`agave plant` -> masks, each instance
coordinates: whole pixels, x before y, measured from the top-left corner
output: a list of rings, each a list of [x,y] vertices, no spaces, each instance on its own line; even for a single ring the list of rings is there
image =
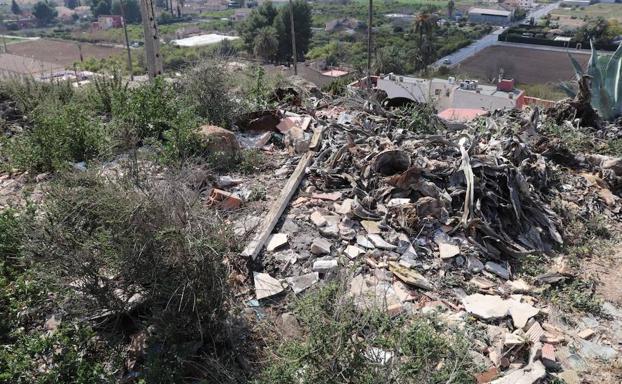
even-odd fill
[[[568,53],[579,83],[586,74],[590,76],[591,80],[591,104],[605,120],[612,120],[622,114],[622,42],[612,56],[607,60],[601,60],[600,61],[592,40],[591,45],[592,54],[587,66],[586,72],[582,69],[580,64]],[[568,86],[563,88],[568,92]]]

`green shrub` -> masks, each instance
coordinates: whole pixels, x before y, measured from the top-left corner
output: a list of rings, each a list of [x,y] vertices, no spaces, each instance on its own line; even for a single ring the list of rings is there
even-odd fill
[[[305,338],[278,343],[261,377],[262,383],[384,383],[388,382],[441,384],[448,383],[472,383],[475,366],[469,355],[469,340],[461,334],[451,335],[447,333],[447,326],[439,323],[433,318],[422,317],[408,318],[404,316],[393,318],[380,309],[359,309],[339,286],[329,285],[319,290],[309,294],[296,304],[294,312],[305,330]],[[390,361],[380,362],[370,358],[370,347],[393,355]]]
[[[33,112],[31,117],[32,127],[28,128],[24,133],[5,140],[2,144],[2,153],[8,158],[8,162],[12,167],[40,172],[53,171],[66,168],[69,163],[87,161],[98,157],[106,152],[108,145],[103,125],[99,120],[95,119],[81,105],[71,102],[64,105],[53,103],[41,104]]]
[[[70,82],[66,81],[56,81],[48,82],[36,81],[32,78],[16,78],[3,79],[0,83],[0,94],[11,100],[15,101],[18,108],[22,113],[27,114],[34,110],[39,106],[53,102],[68,103],[75,97],[75,91]]]

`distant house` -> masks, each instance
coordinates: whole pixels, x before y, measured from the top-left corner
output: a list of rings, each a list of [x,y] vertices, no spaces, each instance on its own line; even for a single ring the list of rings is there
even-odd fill
[[[471,8],[468,13],[468,18],[469,22],[481,24],[502,25],[507,25],[511,23],[513,16],[513,11],[501,10],[495,9],[475,8]]]
[[[103,15],[98,17],[97,23],[99,27],[99,29],[103,30],[107,30],[113,28],[119,28],[123,27],[123,20],[122,16],[118,15]]]
[[[364,27],[365,25],[364,23],[354,18],[341,18],[335,19],[330,21],[325,24],[325,32],[335,32],[345,30],[354,30],[359,29]]]
[[[245,9],[236,9],[234,13],[230,18],[232,21],[236,22],[240,22],[246,20],[250,14],[251,10],[252,9],[248,9],[244,8]]]
[[[452,77],[448,79],[424,79],[390,74],[378,78],[376,88],[385,91],[389,99],[406,99],[422,103],[432,103],[440,112],[452,108],[451,113],[458,111],[471,110],[493,111],[497,109],[514,108],[521,109],[524,104],[524,91],[515,89],[513,80],[502,80],[496,85],[484,85],[472,80],[459,81]]]
[[[505,0],[502,4],[513,8],[521,8],[526,9],[533,8],[534,6],[534,1],[532,0]]]

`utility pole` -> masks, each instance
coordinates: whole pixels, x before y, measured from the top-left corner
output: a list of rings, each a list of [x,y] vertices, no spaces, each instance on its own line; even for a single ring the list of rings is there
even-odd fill
[[[371,60],[372,46],[371,48],[372,42],[372,20],[373,0],[369,0],[368,17],[368,21],[367,52],[367,86],[370,90],[372,86],[371,77]]]
[[[133,73],[133,68],[130,49],[128,34],[127,27],[125,11],[125,5],[123,1],[124,0],[121,0],[120,3],[121,10],[123,22],[124,33],[126,45],[127,52],[128,68],[130,75],[130,80],[132,81],[134,80]]]
[[[290,20],[291,29],[292,41],[293,61],[294,71],[294,75],[298,75],[297,68],[297,61],[296,40],[295,34],[294,19],[294,13],[293,4],[292,0],[289,0]]]
[[[150,79],[153,79],[162,74],[163,70],[159,46],[159,36],[153,3],[152,0],[140,0],[141,12],[144,31],[145,48],[146,60]]]
[[[4,34],[2,36],[4,49],[4,53],[8,53],[7,51],[6,38]]]

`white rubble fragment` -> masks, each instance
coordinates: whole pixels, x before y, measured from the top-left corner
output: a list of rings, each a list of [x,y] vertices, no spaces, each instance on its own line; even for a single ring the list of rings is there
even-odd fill
[[[538,360],[527,366],[521,369],[515,370],[504,376],[498,379],[492,381],[490,384],[532,384],[537,382],[546,376],[546,370],[543,364]]]
[[[322,227],[326,225],[328,223],[327,222],[323,215],[318,211],[314,211],[310,216],[310,219],[312,223],[318,227]]]
[[[254,272],[253,275],[255,288],[256,298],[259,300],[276,295],[282,292],[283,288],[280,281],[265,273]]]
[[[376,234],[369,234],[368,237],[370,241],[374,244],[374,246],[380,249],[389,250],[393,250],[397,248],[396,246],[389,243],[384,240],[380,235]]]
[[[312,272],[302,275],[298,276],[294,276],[286,278],[287,283],[289,284],[295,294],[298,294],[309,288],[313,285],[319,281],[319,272]]]
[[[505,300],[499,296],[493,295],[474,294],[465,297],[462,301],[466,311],[482,319],[487,320],[501,319],[507,316],[509,311],[509,305],[508,300]]]
[[[344,253],[351,259],[355,259],[361,254],[365,252],[357,246],[349,245],[345,248]]]
[[[365,220],[361,220],[361,224],[365,230],[368,234],[380,234],[381,232],[379,225],[379,222],[375,221]]]
[[[282,247],[287,244],[288,240],[288,235],[284,233],[278,233],[271,235],[269,239],[267,244],[266,249],[268,252],[272,252]]]
[[[329,254],[330,252],[331,247],[331,243],[325,239],[323,238],[315,238],[311,246],[311,253],[315,255],[322,255]]]
[[[539,313],[539,309],[534,307],[530,304],[526,303],[522,303],[519,301],[511,300],[509,311],[511,318],[512,316],[513,323],[516,328],[521,328],[525,327],[529,319],[535,316]]]
[[[337,268],[338,267],[338,263],[336,259],[332,258],[326,258],[328,259],[316,260],[313,264],[313,268],[312,266],[313,271],[320,273],[327,273]]]
[[[356,241],[359,246],[369,249],[374,249],[375,247],[372,242],[368,240],[366,236],[362,235],[357,235],[356,237]]]

